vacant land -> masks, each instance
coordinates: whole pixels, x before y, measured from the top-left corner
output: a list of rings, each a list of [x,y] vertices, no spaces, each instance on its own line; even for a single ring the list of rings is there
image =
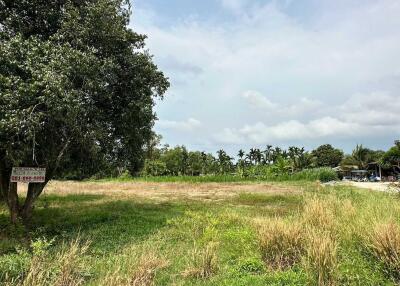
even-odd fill
[[[384,192],[389,192],[390,190],[390,183],[388,182],[350,182],[350,184],[356,187],[360,188],[367,189]]]
[[[219,183],[123,182],[55,182],[50,183],[37,205],[31,229],[28,233],[21,227],[9,226],[6,208],[0,208],[0,284],[11,285],[373,285],[398,285],[400,265],[400,231],[398,225],[400,217],[399,199],[396,195],[359,189],[349,186],[322,186],[317,183],[296,182],[286,183]]]

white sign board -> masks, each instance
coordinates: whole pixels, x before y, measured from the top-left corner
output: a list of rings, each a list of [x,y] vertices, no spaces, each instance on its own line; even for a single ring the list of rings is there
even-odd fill
[[[11,178],[11,182],[15,182],[34,183],[40,183],[45,182],[45,178],[46,170],[45,168],[36,168],[18,167],[14,167],[12,170]]]

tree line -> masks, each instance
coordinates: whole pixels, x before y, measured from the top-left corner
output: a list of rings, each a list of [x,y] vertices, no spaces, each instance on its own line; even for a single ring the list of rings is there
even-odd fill
[[[391,166],[395,165],[399,166],[400,158],[400,144],[397,144],[386,152],[381,150],[374,150],[366,148],[362,145],[357,145],[354,149],[351,154],[345,154],[342,150],[335,148],[329,144],[324,144],[311,151],[306,151],[304,147],[291,146],[286,149],[269,145],[262,149],[258,148],[252,148],[246,151],[241,149],[237,153],[235,158],[229,155],[222,149],[213,154],[200,151],[190,151],[184,146],[177,146],[172,148],[167,145],[159,148],[153,146],[146,159],[141,174],[145,176],[169,176],[187,175],[191,176],[235,173],[246,177],[246,172],[263,167],[270,167],[282,173],[293,173],[308,169],[326,167],[332,168],[340,166],[344,168],[352,166],[361,169],[366,169],[369,163],[375,162],[385,168]]]

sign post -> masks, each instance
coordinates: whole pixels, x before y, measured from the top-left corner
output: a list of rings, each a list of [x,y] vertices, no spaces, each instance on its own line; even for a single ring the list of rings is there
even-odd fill
[[[41,183],[45,182],[45,180],[46,168],[39,168],[19,167],[13,167],[10,181],[15,183],[19,182],[28,183]]]

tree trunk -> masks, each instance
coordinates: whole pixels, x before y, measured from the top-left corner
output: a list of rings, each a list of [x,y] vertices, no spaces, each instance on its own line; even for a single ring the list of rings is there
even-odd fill
[[[34,203],[39,196],[43,190],[47,182],[45,183],[30,183],[28,186],[28,190],[26,199],[23,206],[21,207],[20,211],[20,215],[25,225],[29,224],[31,220],[34,207]]]
[[[0,166],[0,202],[2,201],[8,204],[7,198],[8,198],[9,179],[9,178],[1,168]]]
[[[19,203],[17,191],[17,183],[11,183],[10,181],[9,185],[8,194],[8,203],[10,214],[11,223],[16,224],[18,220],[19,212]]]

